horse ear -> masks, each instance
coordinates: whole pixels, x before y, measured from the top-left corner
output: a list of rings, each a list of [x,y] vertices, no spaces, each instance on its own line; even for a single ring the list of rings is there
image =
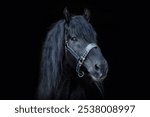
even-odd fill
[[[68,8],[64,8],[63,14],[64,12],[65,19],[67,23],[68,25],[70,21],[70,14],[68,10],[66,9]]]
[[[84,14],[83,15],[88,22],[90,19],[90,11],[88,9],[84,9]]]

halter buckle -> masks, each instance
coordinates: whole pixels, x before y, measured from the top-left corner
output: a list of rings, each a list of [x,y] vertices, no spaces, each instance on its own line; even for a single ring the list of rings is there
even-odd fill
[[[82,65],[84,61],[85,58],[83,57],[81,57],[78,62],[80,66],[81,65]]]

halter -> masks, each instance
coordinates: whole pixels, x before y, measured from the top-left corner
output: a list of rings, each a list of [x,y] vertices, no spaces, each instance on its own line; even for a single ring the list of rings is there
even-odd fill
[[[98,46],[94,43],[91,43],[86,46],[84,51],[80,57],[69,45],[67,38],[67,32],[68,30],[66,28],[69,28],[65,25],[65,47],[66,53],[67,51],[70,52],[71,55],[73,55],[73,57],[77,60],[76,71],[77,72],[79,77],[83,77],[84,76],[84,72],[82,71],[80,71],[80,69],[86,58],[88,54],[92,49],[97,47]]]

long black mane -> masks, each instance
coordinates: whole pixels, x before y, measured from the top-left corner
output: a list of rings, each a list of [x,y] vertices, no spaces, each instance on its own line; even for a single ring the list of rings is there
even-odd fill
[[[59,20],[48,33],[46,40],[45,40],[42,48],[41,69],[39,84],[38,91],[38,99],[93,99],[90,97],[94,96],[95,96],[94,99],[96,99],[101,95],[89,79],[88,77],[83,79],[81,79],[77,78],[77,75],[73,69],[68,66],[65,59],[65,45],[64,34],[65,20]],[[70,22],[71,28],[72,26],[71,31],[77,35],[82,36],[87,39],[88,42],[96,42],[96,40],[91,40],[91,38],[96,37],[96,33],[90,24],[85,20],[83,16],[74,16]],[[90,91],[91,89],[92,95],[93,96],[91,96]],[[92,89],[95,88],[94,90]]]
[[[48,33],[48,34],[42,48],[41,68],[40,79],[40,83],[38,92],[39,98],[45,98],[45,100],[48,96],[50,98],[51,95],[50,94],[54,93],[55,89],[57,86],[59,80],[61,76],[62,66],[62,62],[64,54],[64,21],[62,20],[60,21],[58,21]]]

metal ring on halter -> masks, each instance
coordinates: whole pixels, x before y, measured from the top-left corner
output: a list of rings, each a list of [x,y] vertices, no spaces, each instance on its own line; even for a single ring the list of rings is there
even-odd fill
[[[80,78],[84,76],[84,72],[83,71],[79,71],[81,72],[78,72],[78,75]]]

